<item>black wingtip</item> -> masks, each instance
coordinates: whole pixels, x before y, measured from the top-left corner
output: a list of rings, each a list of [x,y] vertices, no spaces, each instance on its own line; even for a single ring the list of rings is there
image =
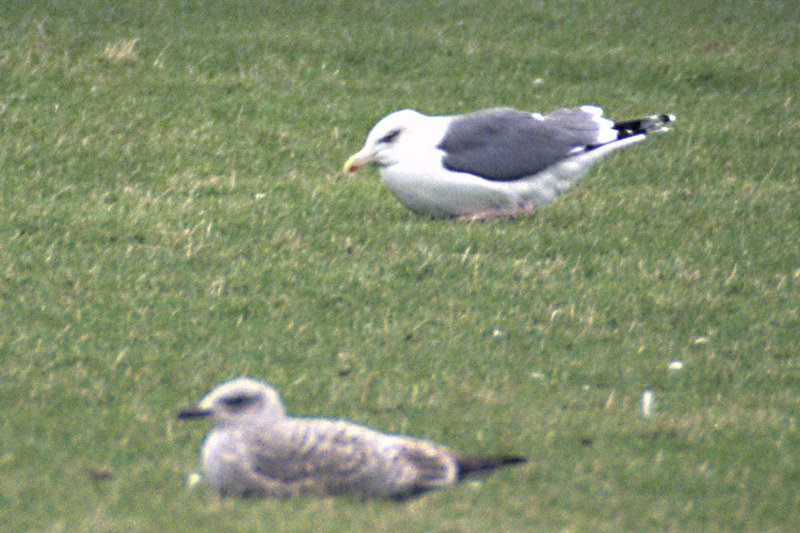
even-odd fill
[[[619,133],[617,139],[622,139],[636,135],[643,135],[669,131],[668,124],[676,121],[676,116],[672,114],[659,114],[632,120],[615,122],[614,127]]]

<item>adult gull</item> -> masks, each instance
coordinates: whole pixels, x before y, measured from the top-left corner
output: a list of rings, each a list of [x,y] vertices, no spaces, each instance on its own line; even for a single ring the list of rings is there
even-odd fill
[[[197,405],[178,412],[179,419],[209,417],[217,422],[203,444],[202,463],[206,479],[219,493],[243,496],[288,496],[304,493],[319,495],[354,494],[371,497],[386,497],[400,499],[453,485],[468,475],[526,461],[523,457],[510,455],[480,456],[460,455],[441,445],[425,440],[384,433],[346,421],[320,418],[296,418],[286,415],[278,392],[266,383],[247,378],[237,378],[214,389]]]
[[[674,115],[664,114],[617,122],[604,117],[601,107],[583,106],[578,108],[560,109],[546,115],[505,108],[494,108],[456,116],[428,116],[411,109],[396,111],[381,119],[370,131],[363,147],[346,161],[344,171],[351,174],[370,162],[377,164],[383,182],[402,204],[416,213],[436,217],[481,218],[518,215],[549,202],[576,183],[592,164],[611,152],[644,140],[649,134],[668,130],[667,124],[675,120]]]

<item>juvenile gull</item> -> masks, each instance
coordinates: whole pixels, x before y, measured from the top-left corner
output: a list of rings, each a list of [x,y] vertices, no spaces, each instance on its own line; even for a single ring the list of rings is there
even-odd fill
[[[314,418],[294,418],[286,415],[278,392],[268,384],[247,378],[237,378],[214,389],[197,406],[181,410],[178,419],[211,417],[216,423],[207,436],[202,451],[202,466],[207,480],[219,493],[246,496],[288,496],[301,493],[321,495],[356,494],[373,497],[403,498],[450,486],[468,475],[526,461],[519,456],[461,456],[440,445],[424,440],[384,433],[346,421]]]
[[[675,120],[674,115],[662,114],[635,120],[616,122],[604,117],[602,109],[593,105],[573,109],[560,109],[545,116],[506,108],[494,108],[456,116],[427,116],[410,109],[395,111],[382,119],[370,130],[363,148],[349,158],[343,167],[345,172],[352,173],[372,161],[379,166],[382,181],[401,203],[416,213],[436,217],[456,216],[470,218],[518,215],[549,202],[579,180],[591,165],[609,153],[643,140],[648,134],[669,130],[665,125]]]

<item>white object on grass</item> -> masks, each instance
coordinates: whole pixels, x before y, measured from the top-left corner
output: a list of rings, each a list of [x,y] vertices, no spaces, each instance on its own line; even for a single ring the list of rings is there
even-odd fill
[[[641,404],[642,413],[644,417],[649,417],[652,415],[654,400],[654,393],[649,389],[647,389],[642,393]]]

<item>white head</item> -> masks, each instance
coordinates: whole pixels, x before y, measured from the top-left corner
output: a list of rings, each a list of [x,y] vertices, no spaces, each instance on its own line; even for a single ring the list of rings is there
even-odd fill
[[[403,109],[392,113],[381,119],[370,131],[363,147],[349,158],[342,169],[347,173],[352,173],[358,170],[361,166],[373,162],[381,166],[388,166],[396,163],[396,156],[403,148],[419,142],[426,132],[430,118],[412,109]]]
[[[278,392],[268,384],[245,377],[241,377],[220,385],[211,392],[196,406],[180,410],[178,414],[179,419],[210,417],[219,423],[239,423],[252,417],[256,417],[260,419],[280,419],[285,417],[285,412]]]

